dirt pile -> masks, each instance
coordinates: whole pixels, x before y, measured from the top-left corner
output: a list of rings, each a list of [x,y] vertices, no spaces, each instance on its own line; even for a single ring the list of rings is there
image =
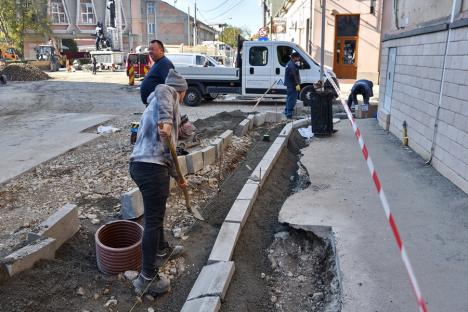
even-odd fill
[[[0,71],[0,75],[5,75],[9,81],[32,81],[47,80],[51,78],[51,77],[35,66],[28,64],[10,64],[4,68]]]
[[[194,126],[197,128],[196,132],[201,138],[205,138],[214,137],[221,134],[226,130],[234,130],[241,121],[247,117],[247,114],[239,110],[229,112],[222,112],[213,116],[204,119],[200,119],[194,122]]]

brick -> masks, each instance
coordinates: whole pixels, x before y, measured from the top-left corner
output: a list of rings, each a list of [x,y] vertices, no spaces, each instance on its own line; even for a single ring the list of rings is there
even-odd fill
[[[215,163],[216,161],[216,150],[214,146],[208,146],[210,147],[205,147],[205,148],[201,150],[203,157],[203,166],[204,168]]]
[[[242,200],[236,199],[233,204],[228,214],[225,219],[226,222],[235,222],[239,223],[242,227],[244,226],[253,206],[253,201],[247,200]]]
[[[230,261],[228,262],[220,262],[204,266],[201,271],[196,281],[189,294],[187,299],[188,301],[199,298],[209,296],[219,296],[222,301],[225,296],[235,269],[234,262]]]
[[[254,126],[257,127],[261,126],[265,123],[266,117],[266,113],[258,113],[260,114],[255,114],[254,121]]]
[[[281,131],[279,135],[279,137],[284,137],[289,138],[290,134],[291,135],[293,128],[293,123],[291,122],[287,124],[286,124]]]
[[[134,189],[122,194],[120,199],[121,201],[121,207],[120,212],[123,219],[135,219],[140,217],[144,214],[144,210],[142,194],[138,188],[134,188]]]
[[[237,125],[235,132],[236,136],[240,137],[245,135],[247,134],[249,129],[249,124],[251,122],[247,119],[245,119]]]
[[[241,199],[255,201],[256,198],[258,194],[259,185],[257,184],[245,184],[241,191],[240,192],[237,197],[237,199]]]
[[[208,263],[212,263],[222,261],[230,261],[238,239],[240,235],[241,229],[241,224],[237,223],[224,222],[221,227],[214,244],[209,257]]]
[[[178,160],[182,175],[185,176],[188,174],[187,164],[186,157],[187,156],[181,155],[183,156],[178,156]]]
[[[72,204],[66,204],[53,214],[46,220],[39,225],[37,231],[28,234],[28,239],[33,240],[39,238],[52,238],[56,240],[56,247],[57,249],[65,242],[78,232],[80,228],[80,224],[78,216],[78,210],[76,205]]]
[[[223,143],[223,139],[219,138],[215,138],[210,144],[210,145],[215,147],[216,155],[216,159],[219,159],[220,155],[221,155]]]
[[[254,119],[255,115],[253,114],[249,114],[247,117],[247,118],[249,121],[249,130],[252,130],[254,126]]]
[[[223,149],[225,149],[232,143],[233,131],[231,130],[226,130],[226,131],[222,133],[219,137],[220,138],[223,140]]]
[[[187,169],[190,174],[193,174],[203,169],[203,153],[200,151],[196,151],[186,155],[187,165]]]
[[[187,300],[181,310],[181,312],[218,312],[221,306],[221,302],[219,297],[215,296],[216,297],[206,297],[195,299],[188,301]]]
[[[55,258],[55,252],[58,247],[57,242],[54,238],[46,238],[44,239],[38,240],[33,243],[22,248],[5,257],[4,262],[10,276],[12,276],[20,272],[24,271],[33,267],[35,263],[41,260],[50,260]]]

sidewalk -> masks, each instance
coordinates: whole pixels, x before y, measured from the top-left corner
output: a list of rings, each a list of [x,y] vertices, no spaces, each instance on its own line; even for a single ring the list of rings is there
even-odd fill
[[[280,221],[294,224],[331,226],[335,236],[337,252],[340,263],[344,312],[377,311],[381,312],[418,311],[416,301],[394,239],[355,137],[348,121],[344,120],[335,126],[339,131],[331,137],[314,139],[309,147],[303,150],[302,162],[308,170],[312,184],[306,189],[288,198],[280,213]],[[417,277],[429,311],[468,311],[468,234],[468,196],[431,167],[425,166],[424,162],[416,153],[402,147],[399,140],[379,127],[375,118],[357,121],[376,167]]]

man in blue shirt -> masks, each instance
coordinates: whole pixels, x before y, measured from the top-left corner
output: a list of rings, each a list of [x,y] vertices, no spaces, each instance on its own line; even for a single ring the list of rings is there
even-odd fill
[[[299,72],[300,56],[298,52],[292,52],[290,61],[287,63],[285,71],[285,77],[284,84],[287,88],[286,104],[284,113],[288,119],[292,118],[294,112],[294,108],[298,97],[298,93],[300,90],[300,85],[301,81]]]
[[[363,98],[364,106],[364,110],[368,110],[369,100],[372,96],[373,98],[373,82],[368,80],[362,79],[361,80],[357,80],[352,87],[351,92],[348,98],[347,104],[350,109],[354,109],[354,106],[358,104],[357,95],[361,94]]]
[[[147,106],[148,104],[147,100],[149,95],[155,90],[156,86],[160,84],[164,84],[170,69],[174,69],[174,64],[164,55],[165,51],[164,46],[162,42],[158,40],[152,40],[149,47],[149,55],[154,63],[150,70],[142,82],[140,86],[140,90],[141,98],[142,102]]]

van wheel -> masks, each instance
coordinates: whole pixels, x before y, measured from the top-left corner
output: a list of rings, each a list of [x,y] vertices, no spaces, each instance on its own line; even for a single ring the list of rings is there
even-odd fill
[[[198,106],[201,102],[201,93],[197,87],[189,86],[186,92],[186,94],[184,99],[184,103],[188,106]]]
[[[205,101],[212,101],[218,97],[220,95],[217,93],[210,93],[208,94],[204,94],[203,97]]]

